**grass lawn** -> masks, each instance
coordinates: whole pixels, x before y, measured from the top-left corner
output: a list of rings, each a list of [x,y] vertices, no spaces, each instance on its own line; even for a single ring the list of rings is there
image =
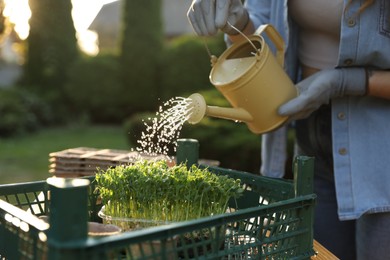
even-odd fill
[[[127,150],[131,149],[126,137],[124,129],[120,126],[82,126],[78,127],[46,129],[33,134],[15,138],[0,139],[0,184],[43,180],[51,176],[49,172],[49,153],[59,151],[70,148],[83,147],[118,149],[123,149]]]

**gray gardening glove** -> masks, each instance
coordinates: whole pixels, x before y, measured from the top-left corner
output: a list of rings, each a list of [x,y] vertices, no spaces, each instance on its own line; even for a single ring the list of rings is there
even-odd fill
[[[242,31],[248,23],[249,19],[248,13],[242,4],[241,0],[193,0],[192,4],[187,13],[187,16],[194,30],[198,35],[205,36],[211,36],[216,34],[219,29],[228,34],[233,35],[238,34],[237,30],[231,27],[228,22],[239,30]]]
[[[361,96],[366,94],[367,80],[366,70],[363,68],[342,68],[338,69],[333,69],[320,71],[305,79],[296,85],[299,95],[295,98],[280,106],[278,112],[281,116],[289,116],[291,120],[302,119],[307,117],[314,111],[324,104],[328,104],[331,99],[334,98],[346,96]]]

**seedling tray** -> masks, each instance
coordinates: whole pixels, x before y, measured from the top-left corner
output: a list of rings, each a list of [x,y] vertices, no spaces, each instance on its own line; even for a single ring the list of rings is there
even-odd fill
[[[96,174],[96,168],[107,169],[122,164],[128,164],[134,162],[140,158],[148,160],[154,160],[163,159],[164,157],[156,155],[157,156],[150,156],[142,154],[136,151],[121,150],[115,149],[101,149],[89,147],[77,147],[55,152],[49,154],[49,172],[55,176],[60,177],[73,178],[78,177],[91,176]]]
[[[94,193],[94,175],[81,178],[89,185],[81,185],[68,180],[65,185],[55,185],[47,181],[0,185],[0,259],[11,259],[170,259],[309,259],[314,254],[312,229],[315,200],[316,196],[312,192],[313,158],[298,157],[293,161],[294,180],[273,179],[249,173],[219,167],[199,166],[208,168],[215,173],[241,179],[245,190],[244,195],[236,201],[231,201],[228,212],[224,214],[151,228],[102,237],[88,237],[87,221],[102,221],[96,216],[102,206],[99,202],[98,195]],[[42,216],[50,216],[49,225],[39,218]]]
[[[90,147],[76,147],[50,153],[49,156],[49,173],[56,177],[73,178],[88,176],[94,176],[96,173],[96,168],[104,170],[119,165],[133,163],[141,158],[147,160],[160,160],[166,158],[161,155],[150,155],[142,154],[136,151],[113,149],[102,149]],[[213,160],[203,159],[199,159],[199,162],[209,165],[218,166],[220,162]]]

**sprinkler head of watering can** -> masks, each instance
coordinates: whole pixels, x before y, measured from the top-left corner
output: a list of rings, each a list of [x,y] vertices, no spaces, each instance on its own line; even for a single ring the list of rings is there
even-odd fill
[[[206,102],[204,98],[201,94],[197,93],[194,93],[187,98],[190,99],[189,111],[190,109],[189,116],[190,116],[188,120],[187,121],[191,124],[196,124],[200,122],[206,114],[207,107]]]

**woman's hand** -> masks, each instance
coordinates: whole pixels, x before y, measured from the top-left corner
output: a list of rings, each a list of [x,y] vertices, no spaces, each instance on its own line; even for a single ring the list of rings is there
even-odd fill
[[[227,23],[228,22],[239,30],[241,31],[245,28],[249,21],[249,17],[248,13],[242,4],[241,0],[193,0],[192,4],[187,13],[187,16],[193,28],[198,35],[205,36],[211,36],[216,34],[219,29],[230,35],[235,35],[239,33]]]
[[[367,90],[367,74],[365,68],[343,68],[339,69],[322,70],[316,73],[300,82],[296,85],[299,95],[281,106],[278,111],[281,116],[289,116],[291,120],[302,119],[308,117],[313,112],[318,109],[321,105],[326,104],[333,98],[348,96],[361,96],[366,94]]]

